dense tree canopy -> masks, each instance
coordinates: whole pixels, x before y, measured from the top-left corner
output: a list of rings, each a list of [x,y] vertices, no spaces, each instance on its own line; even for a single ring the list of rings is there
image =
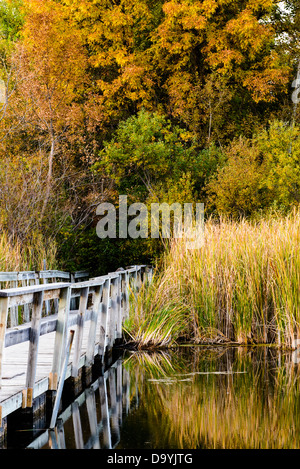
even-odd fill
[[[45,243],[58,242],[62,262],[71,267],[84,267],[91,257],[97,264],[96,207],[100,201],[116,201],[119,194],[126,193],[132,201],[200,201],[206,204],[208,214],[218,214],[255,216],[277,206],[286,211],[299,202],[299,196],[298,105],[292,94],[300,63],[299,38],[299,5],[295,0],[281,2],[274,0],[118,0],[1,0],[0,5],[0,44],[2,85],[6,90],[0,116],[0,162],[2,173],[0,180],[0,227],[12,237],[26,242],[32,232],[42,233]],[[136,243],[115,246],[111,243],[104,246],[116,260],[125,245],[128,256],[138,262],[138,251],[143,257],[142,262],[150,260],[155,250],[148,242],[141,250]],[[15,194],[22,194],[22,204]]]

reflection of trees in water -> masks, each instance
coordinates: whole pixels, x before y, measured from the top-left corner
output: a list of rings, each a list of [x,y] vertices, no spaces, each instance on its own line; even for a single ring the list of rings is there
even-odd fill
[[[169,356],[167,362],[164,355],[136,357],[136,366],[140,367],[143,360],[145,371],[155,360],[156,364],[155,370],[158,371],[157,361],[162,371],[159,377],[157,373],[144,373],[141,393],[144,397],[142,404],[146,406],[153,437],[153,444],[155,448],[286,448],[298,448],[300,443],[299,400],[299,394],[297,382],[299,375],[298,365],[293,364],[291,354],[283,354],[271,348],[264,347],[256,348],[200,348],[178,349]],[[170,373],[169,363],[174,367]]]
[[[37,448],[151,448],[155,449],[184,448],[298,448],[300,443],[299,400],[299,369],[290,353],[285,354],[268,347],[247,348],[243,347],[180,347],[160,352],[138,352],[128,353],[120,359],[72,403],[59,417],[56,428],[52,431],[46,431],[29,446]]]

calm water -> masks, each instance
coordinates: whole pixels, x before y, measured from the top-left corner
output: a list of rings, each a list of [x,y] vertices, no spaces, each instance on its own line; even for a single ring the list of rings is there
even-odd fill
[[[284,448],[300,448],[300,400],[299,387],[300,367],[294,354],[280,353],[271,348],[259,347],[254,349],[240,348],[225,348],[181,347],[169,353],[127,353],[61,414],[55,431],[43,431],[29,446],[36,448],[58,448],[173,449],[221,448],[229,449]]]

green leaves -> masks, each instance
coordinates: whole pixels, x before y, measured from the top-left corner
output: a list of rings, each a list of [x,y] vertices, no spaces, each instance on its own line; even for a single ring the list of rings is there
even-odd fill
[[[300,202],[300,152],[299,127],[290,125],[276,120],[270,123],[269,128],[261,131],[250,140],[242,139],[236,140],[227,149],[228,159],[226,165],[218,169],[217,176],[210,181],[207,186],[210,202],[215,208],[217,212],[232,216],[237,218],[241,216],[252,216],[261,211],[266,212],[272,208],[279,208],[283,211],[287,211]]]
[[[98,162],[94,165],[94,169],[103,170],[115,180],[121,190],[128,188],[135,191],[141,186],[149,190],[169,178],[175,179],[180,177],[186,167],[194,148],[184,140],[189,140],[189,135],[178,127],[172,127],[170,122],[164,116],[157,113],[151,114],[145,111],[140,111],[138,115],[130,118],[120,124],[113,139],[105,144]]]

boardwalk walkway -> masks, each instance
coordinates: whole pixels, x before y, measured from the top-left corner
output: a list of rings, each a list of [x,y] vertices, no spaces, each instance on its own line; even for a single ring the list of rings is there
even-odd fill
[[[152,269],[146,266],[134,266],[103,276],[79,282],[65,282],[63,278],[57,283],[58,271],[47,277],[54,279],[54,283],[46,283],[34,281],[34,283],[0,290],[0,412],[2,432],[6,431],[6,417],[18,409],[33,409],[37,398],[51,392],[55,398],[61,381],[78,378],[83,368],[86,372],[91,368],[96,357],[104,364],[105,357],[110,354],[115,344],[122,339],[122,325],[129,313],[129,295],[138,291],[142,283],[151,280]],[[73,338],[70,355],[64,371],[64,364],[71,335]]]

